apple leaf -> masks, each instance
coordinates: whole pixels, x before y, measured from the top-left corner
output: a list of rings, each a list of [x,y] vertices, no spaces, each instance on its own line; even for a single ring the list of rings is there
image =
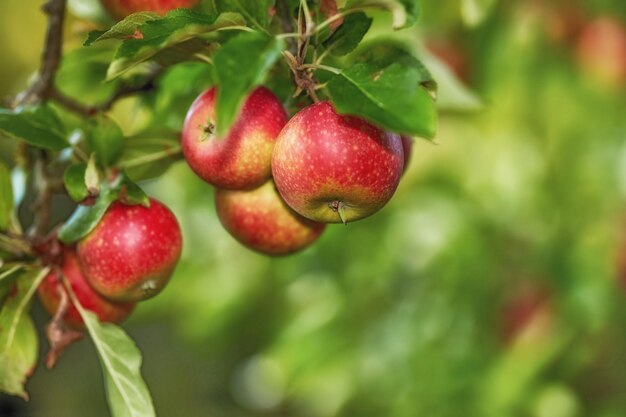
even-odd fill
[[[8,263],[1,266],[0,269],[0,311],[1,309],[5,298],[12,288],[16,278],[18,277],[24,268],[24,264],[18,263]]]
[[[75,295],[69,290],[70,296],[74,305],[79,312],[87,330],[93,342],[99,357],[104,376],[108,403],[113,417],[152,417],[156,414],[150,393],[140,373],[142,359],[141,353],[135,344],[121,328],[115,325],[100,323],[94,313],[83,308],[78,301]]]
[[[332,77],[329,82],[327,88],[335,107],[339,113],[361,116],[380,126],[392,131],[430,138],[434,136],[436,128],[436,108],[434,100],[426,89],[422,86],[423,74],[416,68],[398,63],[394,63],[382,69],[369,64],[358,64]]]
[[[78,240],[85,236],[95,228],[106,212],[108,208],[118,197],[118,191],[107,187],[102,187],[100,194],[93,205],[89,206],[82,205],[78,206],[72,215],[64,225],[60,229],[58,235],[59,240],[67,244]]]
[[[142,205],[149,208],[150,202],[149,197],[143,190],[140,186],[139,186],[126,175],[122,175],[121,184],[120,198],[125,204],[134,205]]]
[[[324,43],[333,55],[345,55],[355,49],[368,31],[372,23],[372,19],[361,12],[346,15],[343,23]]]
[[[115,79],[138,64],[154,57],[158,54],[170,49],[179,49],[183,55],[190,57],[206,46],[205,41],[196,38],[227,27],[242,26],[246,23],[238,13],[223,13],[219,15],[202,14],[186,9],[175,9],[161,19],[148,21],[138,27],[142,37],[126,39],[117,50],[113,61],[109,67],[107,75],[108,80]]]
[[[153,12],[139,12],[130,15],[121,21],[113,25],[109,30],[103,31],[93,31],[88,34],[88,39],[84,42],[84,46],[89,46],[96,42],[97,42],[109,39],[127,39],[139,35],[137,32],[138,27],[148,21],[160,19],[162,17],[158,14]]]
[[[96,119],[91,130],[87,136],[87,141],[91,151],[95,153],[97,161],[105,167],[110,166],[117,160],[123,151],[124,143],[124,137],[121,129],[116,122],[105,114],[101,114]]]
[[[218,4],[218,9],[222,12],[236,12],[242,15],[251,25],[263,31],[268,27],[271,19],[270,10],[275,5],[275,0],[217,0]]]
[[[283,47],[283,41],[257,32],[239,34],[225,44],[216,54],[214,60],[215,68],[220,87],[217,92],[216,115],[216,124],[218,135],[225,136],[234,122],[237,114],[248,94],[253,88],[263,82],[267,74],[281,54]]]
[[[28,395],[24,388],[26,380],[32,372],[37,360],[38,344],[37,334],[32,320],[27,313],[30,302],[38,286],[48,273],[50,269],[45,269],[25,274],[15,282],[13,289],[4,301],[0,314],[0,364],[0,391],[28,399]]]
[[[126,175],[134,181],[144,180],[156,177],[162,174],[175,162],[181,159],[180,144],[180,133],[176,131],[161,129],[142,132],[138,134],[127,138],[124,151],[117,165],[123,169]]]
[[[34,146],[52,150],[61,150],[69,145],[65,135],[65,130],[61,122],[55,112],[49,107],[44,105],[34,107],[30,106],[21,108],[15,111],[0,109],[0,130],[11,136],[22,140]]]
[[[64,182],[65,188],[71,199],[77,202],[82,201],[90,195],[85,180],[85,176],[87,165],[83,163],[79,164],[71,165],[65,170],[64,177]]]
[[[349,0],[344,9],[377,8],[387,10],[392,14],[393,26],[394,29],[401,29],[413,25],[417,20],[420,14],[419,0]]]
[[[104,377],[108,403],[113,417],[152,417],[156,415],[152,398],[145,382],[141,376],[141,353],[130,337],[118,326],[108,323],[100,323],[96,315],[82,307],[75,295],[67,285],[73,303],[84,322],[88,333],[96,349]]]
[[[7,230],[11,224],[14,204],[13,189],[12,190],[11,174],[9,169],[4,163],[0,163],[0,230]]]

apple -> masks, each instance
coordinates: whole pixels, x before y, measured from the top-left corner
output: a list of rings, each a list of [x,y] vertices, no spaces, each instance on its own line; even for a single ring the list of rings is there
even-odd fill
[[[247,98],[235,122],[226,137],[216,136],[215,111],[216,88],[212,88],[200,95],[194,102],[188,112],[182,132],[182,151],[187,162],[193,171],[208,183],[218,188],[233,190],[253,189],[265,183],[271,176],[271,158],[276,138],[287,121],[287,115],[280,101],[267,88],[261,87],[254,90]]]
[[[79,241],[77,247],[77,255],[88,282],[101,295],[111,300],[121,302],[132,302],[141,301],[154,296],[162,290],[169,280],[181,255],[182,243],[181,230],[175,217],[169,209],[155,199],[150,199],[149,207],[138,205],[127,205],[117,201],[110,206],[96,227],[86,236]]]
[[[583,71],[595,80],[609,87],[622,86],[626,83],[626,29],[621,22],[611,17],[599,17],[586,25],[578,38],[576,46],[576,54],[578,62]]]
[[[216,190],[215,197],[217,214],[222,224],[229,233],[242,244],[252,249],[267,255],[287,255],[303,249],[313,243],[321,234],[325,228],[325,224],[312,221],[301,216],[295,212],[283,201],[275,187],[274,183],[270,180],[260,187],[249,191],[242,191]]]
[[[412,154],[412,150],[414,145],[414,141],[412,137],[405,135],[401,135],[402,144],[404,160],[403,167],[403,173],[407,170]]]
[[[278,137],[272,159],[272,173],[279,192],[288,205],[301,215],[312,220],[325,223],[351,222],[369,216],[384,206],[394,194],[403,170],[404,157],[400,135],[385,131],[358,117],[338,114],[330,102],[319,102],[299,111],[287,124]]]
[[[66,248],[64,250],[62,265],[60,270],[67,280],[82,307],[95,313],[101,322],[119,323],[126,319],[135,307],[135,303],[115,303],[104,298],[92,289],[86,280],[78,262],[74,249]],[[47,275],[38,289],[39,298],[45,310],[51,315],[55,315],[60,303],[59,285],[62,281],[60,271],[53,271]],[[80,314],[71,303],[62,320],[69,326],[78,330],[84,329],[84,323]]]
[[[192,8],[196,6],[200,0],[102,0],[101,2],[103,6],[111,16],[118,20],[120,20],[131,14],[143,11],[149,11],[164,15],[171,10],[179,8]]]

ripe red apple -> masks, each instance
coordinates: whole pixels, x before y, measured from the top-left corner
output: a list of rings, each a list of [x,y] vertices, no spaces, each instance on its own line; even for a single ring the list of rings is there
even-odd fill
[[[283,129],[276,143],[272,161],[272,173],[279,192],[288,205],[301,215],[317,222],[332,223],[355,221],[373,214],[387,203],[395,191],[402,173],[404,156],[400,136],[383,130],[358,117],[337,114],[330,102],[320,102],[298,112]]]
[[[587,24],[581,33],[576,46],[577,57],[579,64],[585,73],[601,83],[609,87],[622,86],[626,83],[626,29],[621,22],[611,17],[600,17]]]
[[[221,189],[239,190],[256,188],[268,180],[271,174],[271,156],[277,136],[287,121],[287,115],[281,103],[268,89],[261,87],[253,91],[246,100],[235,122],[226,137],[216,137],[215,108],[216,89],[212,88],[199,96],[192,105],[187,115],[182,134],[182,150],[187,162],[195,173],[209,183]]]
[[[150,207],[138,205],[126,205],[118,201],[111,205],[99,223],[87,236],[80,240],[77,246],[77,253],[79,261],[89,284],[99,293],[109,299],[120,302],[133,302],[151,298],[162,290],[169,280],[181,255],[182,241],[181,232],[175,217],[169,209],[156,200],[150,198]]]
[[[401,135],[404,159],[403,170],[404,173],[407,169],[412,155],[412,151],[414,143],[413,144],[414,140],[412,137],[405,135]]]
[[[270,180],[259,188],[249,191],[238,191],[216,190],[215,197],[217,213],[220,220],[227,231],[242,244],[254,250],[269,255],[287,255],[303,249],[313,243],[321,234],[326,224],[314,222],[299,215],[295,212],[283,201],[275,187],[274,183]]]
[[[65,249],[61,271],[66,278],[82,307],[95,313],[101,322],[120,323],[129,316],[136,304],[128,303],[120,304],[112,302],[104,298],[92,289],[85,279],[76,257],[74,249]],[[58,291],[58,285],[61,281],[61,276],[54,270],[44,280],[38,289],[39,298],[45,310],[51,315],[55,315],[60,303],[60,295]],[[84,328],[84,324],[79,312],[71,303],[63,319],[68,326],[80,330]]]
[[[178,8],[192,8],[196,6],[200,0],[102,0],[101,2],[105,9],[116,19],[120,20],[133,13],[144,11],[149,11],[164,15],[171,10]]]

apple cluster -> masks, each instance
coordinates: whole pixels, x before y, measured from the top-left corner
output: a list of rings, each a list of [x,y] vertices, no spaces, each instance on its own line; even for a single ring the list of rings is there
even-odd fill
[[[181,138],[183,155],[191,169],[202,179],[216,188],[215,197],[216,210],[221,223],[230,234],[245,246],[267,255],[284,255],[296,252],[312,244],[323,232],[327,223],[347,223],[364,218],[376,212],[388,202],[396,190],[412,146],[411,138],[388,132],[359,117],[338,114],[329,101],[316,103],[304,108],[289,119],[280,101],[265,87],[256,88],[246,99],[231,129],[223,138],[217,134],[215,108],[217,89],[213,87],[200,95],[191,106],[187,114]]]
[[[59,264],[44,280],[37,291],[42,304],[51,315],[57,314],[64,290],[63,277],[82,306],[96,314],[101,322],[119,323],[128,317],[137,302],[151,298],[160,292],[168,282],[181,255],[182,243],[181,230],[173,213],[159,201],[150,198],[148,207],[141,205],[128,205],[118,200],[109,207],[97,226],[74,246],[63,246]],[[63,322],[74,329],[81,329],[85,326],[78,311],[72,304],[63,315]]]

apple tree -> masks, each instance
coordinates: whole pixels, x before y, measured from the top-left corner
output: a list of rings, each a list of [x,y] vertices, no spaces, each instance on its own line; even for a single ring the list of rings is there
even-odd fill
[[[204,1],[174,0],[157,2],[134,0],[71,1],[49,0],[42,6],[49,22],[39,70],[27,86],[0,109],[0,134],[15,145],[15,168],[0,164],[0,391],[27,399],[26,380],[35,366],[39,344],[29,308],[36,296],[52,318],[46,329],[50,347],[46,365],[52,368],[66,347],[87,334],[93,342],[102,366],[108,402],[113,416],[155,416],[150,394],[140,374],[141,354],[118,324],[130,314],[136,304],[159,294],[173,274],[184,241],[174,213],[141,190],[142,182],[162,175],[173,163],[185,162],[216,191],[217,214],[225,228],[245,246],[270,256],[291,254],[315,242],[328,223],[351,222],[375,213],[392,197],[408,161],[413,136],[432,140],[435,134],[437,85],[415,48],[420,39],[403,40],[393,35],[416,24],[420,16],[420,0],[322,0]],[[64,24],[69,17],[86,21],[83,46],[64,46]],[[130,100],[144,112],[141,120],[121,120],[112,113]],[[33,216],[19,215],[18,208],[27,203]]]

